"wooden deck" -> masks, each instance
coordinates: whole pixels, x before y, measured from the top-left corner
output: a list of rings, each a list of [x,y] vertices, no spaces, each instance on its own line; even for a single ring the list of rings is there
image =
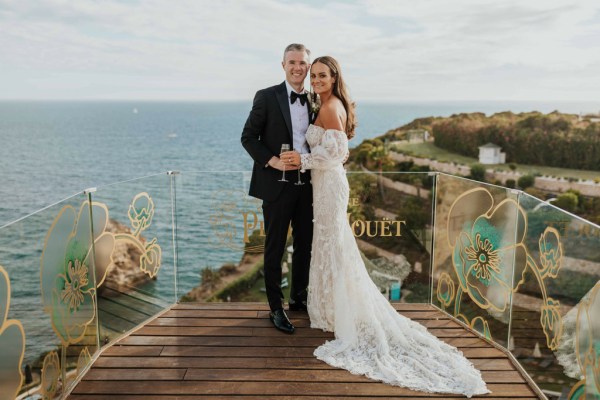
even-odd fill
[[[292,312],[288,314],[297,328],[295,335],[287,335],[274,329],[268,318],[267,305],[254,303],[187,303],[177,305],[104,351],[68,398],[73,400],[86,399],[168,399],[229,399],[248,400],[314,398],[322,399],[375,398],[379,399],[438,398],[464,398],[457,395],[433,395],[384,384],[331,367],[313,357],[313,350],[334,335],[310,328],[307,313]],[[459,348],[480,370],[492,393],[480,398],[507,399],[537,399],[538,397],[505,354],[467,330],[430,305],[420,304],[396,304],[396,309],[402,314],[426,326],[430,332],[442,340]]]

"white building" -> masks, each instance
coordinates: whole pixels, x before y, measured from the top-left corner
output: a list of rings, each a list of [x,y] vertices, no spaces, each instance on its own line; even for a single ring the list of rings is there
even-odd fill
[[[479,146],[479,163],[484,164],[505,164],[506,153],[501,152],[501,147],[492,143],[488,143],[482,146]]]
[[[426,130],[418,129],[414,129],[416,130],[411,130],[407,132],[407,136],[409,143],[421,143],[428,142],[430,138],[430,133]]]

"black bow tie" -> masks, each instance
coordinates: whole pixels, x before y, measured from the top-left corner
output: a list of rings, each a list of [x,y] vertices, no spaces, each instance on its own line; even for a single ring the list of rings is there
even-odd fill
[[[306,93],[302,94],[299,94],[293,91],[291,91],[290,100],[292,105],[293,104],[294,104],[297,98],[298,100],[299,98],[301,105],[305,105],[307,101],[307,95]]]

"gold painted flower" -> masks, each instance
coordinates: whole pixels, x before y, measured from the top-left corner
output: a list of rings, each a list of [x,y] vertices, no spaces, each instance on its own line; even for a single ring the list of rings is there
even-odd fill
[[[24,378],[22,372],[22,365],[25,349],[25,333],[22,325],[19,320],[8,319],[8,315],[11,295],[10,282],[8,274],[2,266],[0,266],[0,369],[0,398],[12,399],[16,397],[22,385]]]
[[[136,236],[150,225],[154,214],[154,203],[150,196],[145,192],[141,192],[135,196],[130,205],[128,214],[131,224],[135,231],[132,235]]]
[[[92,358],[89,351],[88,347],[84,347],[84,348],[80,353],[77,363],[77,376],[80,376],[83,371],[90,363]]]
[[[59,387],[59,380],[61,373],[59,358],[56,352],[52,351],[46,355],[43,362],[41,382],[41,388],[44,399],[54,399]]]
[[[561,316],[560,317],[559,301],[553,299],[549,297],[541,309],[540,321],[547,339],[547,347],[552,350],[557,350],[562,334],[563,328]]]
[[[540,272],[542,278],[549,276],[553,278],[556,278],[560,268],[562,260],[562,246],[559,233],[555,228],[547,227],[543,234],[541,235],[539,240],[540,260],[542,268]]]
[[[491,279],[491,271],[499,273],[498,263],[499,261],[498,251],[493,249],[493,246],[489,239],[481,240],[481,233],[477,233],[472,247],[468,247],[465,249],[467,256],[467,260],[475,262],[472,272],[478,280],[482,281],[488,287]]]
[[[140,269],[147,274],[152,278],[157,274],[160,268],[161,264],[161,258],[162,252],[161,248],[157,243],[157,239],[155,238],[146,246],[145,251],[140,258]]]
[[[108,221],[108,211],[105,205],[98,203],[92,203],[92,211],[88,202],[84,200],[78,212],[70,205],[63,207],[54,220],[47,234],[41,260],[41,294],[44,310],[50,317],[53,329],[64,345],[76,343],[84,337],[87,326],[93,322],[96,316],[95,307],[96,298],[95,293],[96,287],[89,265],[95,265],[96,271],[95,276],[99,283],[103,281],[112,262],[112,253],[114,246],[114,235],[105,231]],[[94,258],[93,248],[98,250]],[[89,220],[91,214],[93,221]]]
[[[488,322],[482,317],[478,316],[474,318],[473,319],[470,323],[471,328],[472,328],[477,331],[484,335],[487,339],[492,340],[491,335],[491,334]]]
[[[502,312],[506,310],[513,292],[524,282],[524,275],[527,264],[527,252],[524,243],[526,229],[525,214],[514,199],[506,199],[495,205],[492,195],[482,187],[465,192],[459,196],[450,209],[448,223],[448,237],[449,245],[453,250],[452,262],[462,292],[466,293],[479,307]]]
[[[68,303],[69,311],[76,311],[83,302],[84,300],[82,289],[86,287],[88,283],[88,268],[78,260],[75,260],[75,266],[71,260],[68,265],[68,272],[67,276],[62,275],[65,281],[63,290],[61,293],[61,300],[66,304]]]
[[[438,281],[437,290],[437,297],[441,304],[444,308],[448,307],[454,299],[455,293],[455,288],[454,283],[448,274],[444,272]]]

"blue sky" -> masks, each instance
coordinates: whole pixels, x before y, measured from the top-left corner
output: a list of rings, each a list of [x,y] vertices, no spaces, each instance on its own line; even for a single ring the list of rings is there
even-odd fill
[[[315,56],[329,54],[340,61],[353,95],[358,100],[403,101],[504,100],[599,101],[600,84],[600,2],[593,0],[478,1],[474,0],[379,0],[331,1],[217,0],[128,1],[0,0],[0,99],[132,99],[167,100],[247,100],[259,88],[281,82],[284,76],[280,64],[283,47],[292,42],[302,42],[310,48]]]

